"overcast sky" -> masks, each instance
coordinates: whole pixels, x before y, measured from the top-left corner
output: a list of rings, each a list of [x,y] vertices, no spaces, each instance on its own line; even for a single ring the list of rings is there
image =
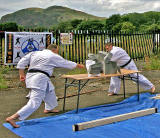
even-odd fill
[[[135,12],[142,13],[148,11],[159,11],[160,13],[160,0],[0,0],[0,18],[4,15],[15,12],[16,11],[27,8],[36,7],[41,8],[45,8],[56,5],[60,6],[64,6],[70,8],[88,13],[94,15],[102,17],[108,17],[112,15],[113,14],[120,14],[131,13]]]

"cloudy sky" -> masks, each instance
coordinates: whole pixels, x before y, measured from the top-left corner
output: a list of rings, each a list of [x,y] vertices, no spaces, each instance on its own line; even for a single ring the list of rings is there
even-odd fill
[[[46,8],[55,5],[68,7],[74,9],[88,13],[94,15],[102,17],[108,17],[112,15],[113,14],[120,14],[131,13],[135,12],[142,13],[148,11],[159,11],[160,13],[160,0],[0,0],[0,18],[4,15],[23,9],[28,8],[35,7],[42,8]]]

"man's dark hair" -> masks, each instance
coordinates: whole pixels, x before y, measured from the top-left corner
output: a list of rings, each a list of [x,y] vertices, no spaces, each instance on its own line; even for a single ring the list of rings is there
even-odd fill
[[[106,42],[105,45],[112,46],[113,46],[113,43],[111,42]]]
[[[53,49],[57,49],[59,47],[55,44],[50,44],[47,48],[47,49],[52,50]]]

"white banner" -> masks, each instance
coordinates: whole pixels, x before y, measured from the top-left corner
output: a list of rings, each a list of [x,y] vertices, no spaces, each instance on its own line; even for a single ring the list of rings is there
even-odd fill
[[[73,33],[60,33],[60,36],[61,44],[72,44],[73,42]]]
[[[17,64],[20,59],[25,55],[30,52],[35,51],[42,50],[46,48],[47,46],[53,42],[53,38],[52,33],[46,32],[6,32],[5,35],[5,64]]]

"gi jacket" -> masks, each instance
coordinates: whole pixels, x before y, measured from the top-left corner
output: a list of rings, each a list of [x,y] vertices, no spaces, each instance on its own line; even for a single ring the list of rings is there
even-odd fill
[[[54,54],[51,50],[45,49],[41,51],[30,52],[25,56],[18,62],[17,67],[19,69],[25,69],[25,67],[29,65],[29,69],[27,70],[34,69],[35,69],[43,71],[47,73],[51,76],[54,70],[54,68],[58,68],[56,67],[63,68],[72,69],[76,67],[77,64],[75,62],[69,61],[65,59],[59,55],[55,53]],[[50,80],[50,78],[46,75],[42,73],[38,72],[34,73],[27,73],[26,78],[26,88],[35,88],[37,89],[46,90],[47,86],[48,84],[49,86],[49,90],[55,89],[54,88],[54,87]]]

